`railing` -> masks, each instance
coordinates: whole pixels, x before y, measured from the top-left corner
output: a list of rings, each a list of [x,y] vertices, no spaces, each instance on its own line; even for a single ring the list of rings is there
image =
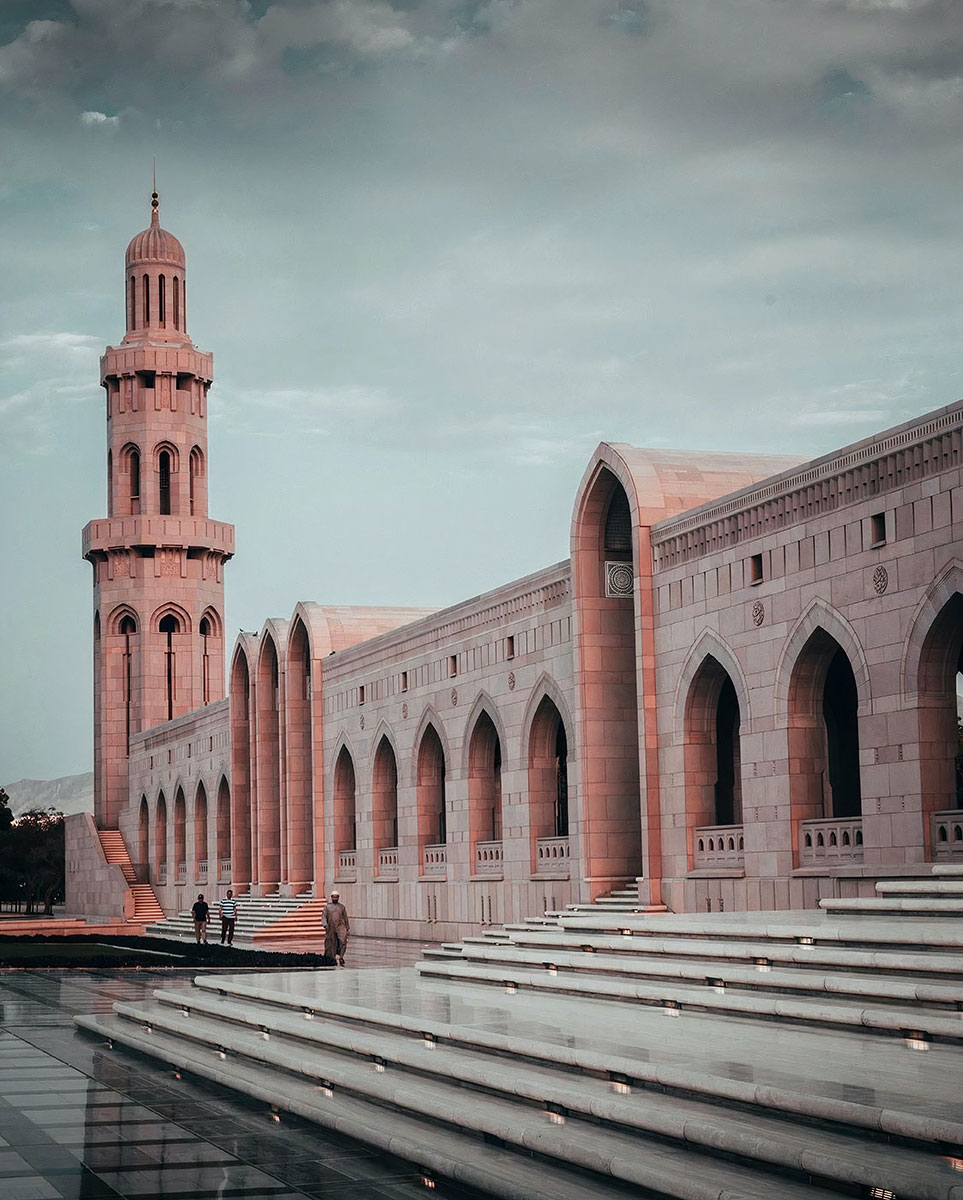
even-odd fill
[[[424,848],[423,871],[424,875],[445,875],[447,866],[447,848],[445,844],[439,845],[428,845]]]
[[[537,838],[536,843],[536,874],[559,874],[563,872],[567,875],[570,870],[570,850],[569,837]]]
[[[841,862],[861,862],[863,857],[863,839],[861,817],[844,819],[810,819],[799,821],[799,861],[802,866],[808,865]]]
[[[157,865],[157,882],[161,885],[166,885],[167,881],[167,866],[166,862],[163,862]]]
[[[500,875],[503,870],[503,850],[501,841],[477,842],[475,857],[475,873],[479,875],[485,874]]]
[[[339,852],[338,859],[338,877],[343,879],[346,878],[355,878],[357,869],[357,854],[356,850],[344,850]]]
[[[695,869],[716,867],[741,868],[744,864],[744,834],[742,825],[696,827],[693,832],[693,860]]]
[[[399,875],[399,856],[398,847],[382,847],[378,852],[377,874],[379,878],[397,879]]]
[[[963,857],[963,808],[931,813],[931,836],[932,858],[937,859]]]
[[[222,857],[219,861],[219,881],[228,881],[231,879],[232,865],[232,859],[229,857]]]
[[[199,860],[197,864],[196,877],[198,881],[206,881],[208,876],[208,860]]]
[[[176,882],[179,884],[183,884],[187,882],[187,865],[186,861],[182,861],[177,864],[176,875]]]

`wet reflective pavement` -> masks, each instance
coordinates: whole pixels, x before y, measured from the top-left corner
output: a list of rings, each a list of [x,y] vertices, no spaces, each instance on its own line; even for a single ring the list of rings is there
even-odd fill
[[[265,1104],[185,1076],[180,1078],[162,1064],[98,1042],[74,1030],[74,1014],[108,1012],[115,1001],[139,1002],[159,987],[189,988],[195,972],[48,970],[44,971],[0,971],[0,1197],[4,1200],[89,1200],[102,1197],[175,1197],[181,1200],[314,1197],[329,1200],[410,1200],[427,1195],[424,1179],[410,1165],[284,1114],[273,1113]],[[480,1193],[439,1180],[432,1194],[452,1200],[478,1200]]]

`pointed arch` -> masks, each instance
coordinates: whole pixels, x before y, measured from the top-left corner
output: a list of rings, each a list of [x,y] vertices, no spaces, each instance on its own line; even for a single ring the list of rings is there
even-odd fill
[[[291,620],[287,639],[284,675],[284,717],[287,785],[286,810],[288,882],[306,886],[314,876],[313,765],[314,758],[312,658],[309,631],[299,614]]]
[[[413,785],[417,784],[418,773],[417,764],[417,750],[420,745],[428,727],[433,726],[442,746],[445,756],[446,764],[452,761],[451,753],[444,722],[434,706],[429,704],[425,707],[417,724],[413,742],[415,749],[415,756],[409,765],[410,781]]]
[[[717,631],[707,628],[702,630],[691,647],[682,667],[676,688],[674,701],[675,731],[681,731],[685,729],[686,710],[691,698],[692,681],[702,669],[705,659],[710,656],[714,659],[730,678],[738,701],[741,723],[747,728],[751,722],[750,693],[741,664],[733,650]]]
[[[447,764],[450,760],[448,756],[437,725],[429,720],[424,726],[416,745],[416,782],[419,850],[419,864],[424,865],[426,847],[447,844]]]
[[[193,824],[193,851],[195,878],[206,878],[208,871],[208,801],[206,789],[203,780],[198,780],[194,797]]]
[[[568,766],[572,751],[572,743],[567,732],[564,715],[548,691],[542,687],[536,694],[538,698],[529,727],[526,761],[528,766],[529,808],[531,839],[532,871],[538,868],[538,840],[546,838],[564,838],[569,836],[570,797]]]
[[[255,784],[254,777],[252,711],[253,707],[251,658],[257,645],[254,635],[242,633],[237,640],[231,664],[229,698],[231,741],[231,855],[231,878],[237,885],[246,885],[253,880],[253,864],[256,860],[252,840],[252,814]]]
[[[466,772],[468,779],[470,862],[474,873],[478,844],[502,841],[502,768],[505,742],[493,718],[489,705],[477,702],[473,709],[474,719],[469,726],[466,736]]]
[[[508,740],[503,719],[496,703],[487,691],[482,690],[476,697],[464,726],[462,738],[462,772],[467,774],[470,764],[470,740],[472,732],[478,719],[483,712],[487,713],[494,726],[502,748],[503,755],[507,754]]]
[[[121,604],[112,609],[107,619],[106,628],[109,635],[129,634],[138,632],[140,625],[138,614],[134,608],[128,604]],[[129,623],[133,623],[133,629],[129,628]]]
[[[357,777],[353,756],[343,740],[337,753],[333,774],[333,805],[334,847],[336,855],[357,849]]]
[[[231,880],[232,840],[231,819],[231,791],[226,775],[222,773],[217,787],[215,821],[215,864],[208,874],[212,881],[216,879],[223,883]]]
[[[790,712],[790,697],[795,669],[803,648],[813,635],[819,631],[830,636],[844,652],[851,666],[857,687],[860,715],[868,714],[871,708],[871,689],[869,668],[860,642],[851,624],[834,608],[821,598],[815,598],[798,619],[785,644],[776,670],[775,699],[776,719],[780,722],[788,721]],[[797,679],[796,686],[803,680]]]
[[[374,736],[375,753],[373,759],[371,791],[372,799],[372,815],[374,831],[374,848],[376,853],[384,849],[397,848],[399,841],[398,818],[398,766],[397,753],[391,731],[382,721]]]
[[[901,688],[905,707],[917,710],[920,764],[921,807],[926,818],[923,822],[926,857],[932,857],[933,824],[928,814],[963,808],[963,633],[963,564],[955,559],[943,569],[930,586],[916,608],[904,646],[901,667]]]
[[[160,874],[166,874],[168,850],[168,815],[166,797],[162,788],[158,793],[155,808],[153,861]]]
[[[138,864],[147,864],[150,860],[150,818],[149,807],[146,794],[142,794],[138,810],[138,827],[137,860]]]
[[[172,617],[176,620],[178,628],[170,632],[183,633],[192,633],[192,624],[190,616],[186,609],[174,602],[167,602],[156,609],[151,615],[149,623],[151,633],[167,632],[161,630],[161,622],[168,617]]]
[[[255,696],[256,703],[255,724],[255,745],[258,848],[257,873],[259,883],[272,891],[282,878],[281,748],[280,731],[281,685],[281,653],[279,643],[271,629],[266,628],[262,633],[257,658]]]
[[[173,858],[176,882],[183,882],[186,877],[186,806],[183,788],[179,783],[174,792],[173,826]]]
[[[528,763],[533,726],[540,703],[544,697],[550,699],[560,714],[568,745],[570,758],[573,753],[575,744],[574,733],[574,721],[563,691],[553,677],[543,671],[531,690],[521,725],[521,737],[518,749],[518,762]]]

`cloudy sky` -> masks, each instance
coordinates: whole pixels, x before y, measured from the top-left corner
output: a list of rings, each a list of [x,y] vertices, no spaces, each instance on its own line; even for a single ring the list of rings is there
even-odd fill
[[[302,600],[447,604],[566,556],[571,501],[585,462],[599,439],[684,448],[821,453],[959,397],[962,276],[963,5],[953,0],[6,0],[0,6],[0,208],[5,250],[0,282],[0,548],[2,552],[0,781],[74,773],[91,768],[91,570],[79,557],[82,524],[105,511],[105,430],[96,358],[123,335],[123,253],[127,240],[148,222],[151,160],[157,156],[162,221],[187,247],[190,333],[216,359],[210,430],[212,515],[236,523],[238,552],[228,571],[227,627],[253,629]]]

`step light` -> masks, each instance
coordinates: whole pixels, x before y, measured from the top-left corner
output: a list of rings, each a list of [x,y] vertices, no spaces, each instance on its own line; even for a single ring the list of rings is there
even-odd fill
[[[302,1009],[302,1014],[305,1020],[314,1020],[314,1013],[312,1009],[306,1007]]]
[[[880,1187],[871,1187],[867,1195],[873,1200],[897,1200],[896,1194],[892,1191],[888,1189]]]
[[[623,938],[632,938],[633,934],[631,929],[621,929],[620,933]]]
[[[811,945],[815,944],[815,940],[813,937],[805,936],[801,936],[796,939],[798,945]]]
[[[331,1082],[327,1080],[323,1080],[317,1085],[320,1092],[327,1098],[333,1098],[334,1093]]]
[[[144,1025],[144,1032],[149,1035],[153,1033],[152,1025],[148,1023]]]
[[[721,979],[711,978],[706,977],[706,985],[710,987],[714,992],[721,993],[725,992],[725,981]]]
[[[181,1015],[184,1017],[190,1017],[191,1013],[189,1007],[181,1007]]]
[[[766,958],[755,958],[753,961],[758,972],[770,972],[772,969],[772,961]]]
[[[221,1060],[226,1060],[227,1054],[226,1049],[222,1046],[218,1046],[215,1051],[216,1056]]]
[[[422,1186],[429,1190],[434,1190],[436,1187],[436,1183],[430,1176],[422,1175],[421,1178],[421,1182]]]
[[[422,1033],[424,1048],[433,1050],[436,1046],[436,1037],[431,1033],[426,1031]]]
[[[114,1047],[113,1040],[108,1039],[106,1043],[107,1049],[110,1051],[112,1051]]]
[[[506,994],[515,994],[517,991],[517,986],[516,982],[512,981],[505,981],[504,988]]]
[[[929,1047],[929,1035],[923,1031],[904,1030],[902,1034],[905,1043],[908,1048],[915,1051],[928,1051]]]
[[[270,1039],[270,1030],[266,1027],[260,1027],[260,1031],[262,1039],[266,1041]]]
[[[563,1125],[565,1122],[565,1111],[562,1107],[555,1104],[550,1103],[546,1105],[546,1116],[550,1123],[557,1125]]]
[[[662,1009],[666,1016],[673,1017],[678,1017],[681,1011],[679,1003],[677,1001],[669,1000],[662,1000]]]
[[[554,976],[558,976],[558,968],[556,964],[552,963],[545,963],[544,966],[549,974]]]
[[[277,1106],[272,1105],[270,1115],[271,1120],[276,1123],[280,1123],[281,1118]]]
[[[172,1071],[173,1078],[177,1080],[181,1080],[182,1078],[181,1072],[177,1070]]]
[[[374,1058],[372,1062],[376,1073],[384,1073],[386,1069],[386,1064],[384,1060],[379,1058]]]
[[[944,1160],[951,1169],[959,1172],[963,1172],[963,1158],[948,1157]]]
[[[627,1095],[631,1093],[631,1088],[626,1077],[618,1075],[612,1075],[609,1082],[610,1090],[615,1093],[621,1095]]]

